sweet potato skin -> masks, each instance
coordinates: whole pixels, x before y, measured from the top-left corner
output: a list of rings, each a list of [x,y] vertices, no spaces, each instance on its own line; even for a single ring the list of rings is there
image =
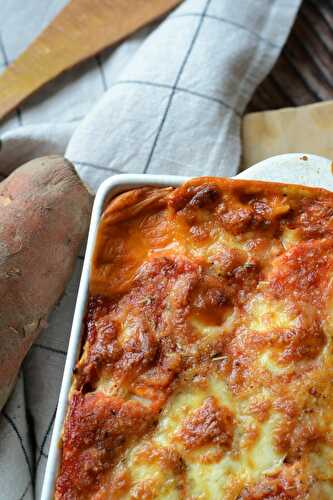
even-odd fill
[[[47,325],[47,316],[61,296],[74,268],[76,258],[88,230],[92,203],[92,196],[77,175],[72,165],[62,157],[50,156],[31,161],[16,170],[0,184],[0,410],[5,404],[15,380],[21,364],[28,350],[42,328]]]

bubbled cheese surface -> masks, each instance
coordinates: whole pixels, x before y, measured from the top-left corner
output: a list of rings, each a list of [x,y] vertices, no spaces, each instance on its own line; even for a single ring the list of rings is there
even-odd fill
[[[333,499],[333,361],[332,344],[333,322],[333,195],[323,190],[269,183],[202,178],[193,180],[178,189],[143,188],[125,193],[110,204],[102,218],[93,262],[84,346],[76,371],[63,435],[61,464],[56,489],[56,499],[133,499],[244,500]]]

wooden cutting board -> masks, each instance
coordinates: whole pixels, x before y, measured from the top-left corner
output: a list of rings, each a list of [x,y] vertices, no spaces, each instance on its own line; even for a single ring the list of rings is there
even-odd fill
[[[0,120],[19,105],[29,96],[43,85],[74,65],[96,54],[105,48],[117,43],[140,28],[165,14],[183,0],[71,0],[66,6],[41,34],[0,76]]]

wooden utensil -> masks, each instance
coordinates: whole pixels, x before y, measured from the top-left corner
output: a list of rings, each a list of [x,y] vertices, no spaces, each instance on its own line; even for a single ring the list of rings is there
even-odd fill
[[[183,0],[71,0],[34,42],[0,75],[0,120],[40,87],[71,67],[96,54],[105,48],[118,42],[145,25],[160,17],[179,4]]]

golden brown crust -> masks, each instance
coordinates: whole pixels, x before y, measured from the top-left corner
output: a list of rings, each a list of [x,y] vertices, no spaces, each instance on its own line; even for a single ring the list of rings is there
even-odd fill
[[[333,405],[332,302],[333,252],[333,195],[325,190],[280,184],[212,178],[192,179],[177,189],[142,188],[125,193],[110,203],[101,221],[93,262],[84,349],[76,368],[70,408],[65,425],[61,468],[57,484],[57,498],[69,498],[103,500],[109,498],[181,498],[272,499],[276,500],[326,498],[333,492]]]
[[[214,397],[210,396],[204,401],[203,405],[194,411],[190,416],[186,418],[179,433],[179,437],[183,442],[186,448],[190,449],[199,448],[206,445],[212,444],[216,444],[223,447],[230,448],[233,437],[233,425],[234,417],[228,408],[220,406]]]

